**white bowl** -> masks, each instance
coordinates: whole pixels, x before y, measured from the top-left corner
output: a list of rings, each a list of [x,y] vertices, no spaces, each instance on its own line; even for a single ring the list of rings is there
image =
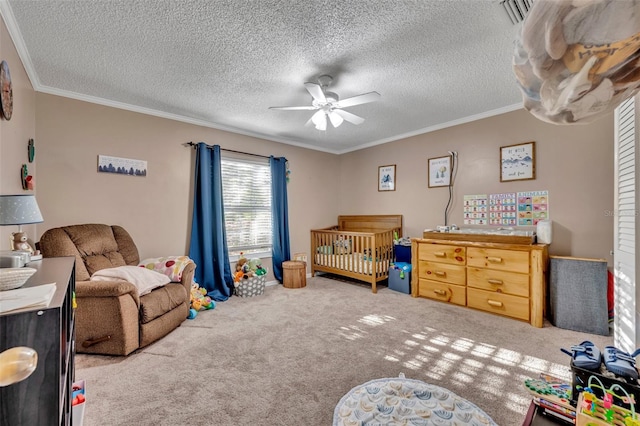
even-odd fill
[[[20,268],[0,268],[0,291],[15,289],[20,287],[25,284],[28,279],[36,272],[36,268],[22,267]]]

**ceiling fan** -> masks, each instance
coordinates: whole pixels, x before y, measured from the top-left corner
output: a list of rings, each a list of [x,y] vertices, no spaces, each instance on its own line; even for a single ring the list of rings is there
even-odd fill
[[[327,90],[333,79],[330,75],[323,75],[318,78],[318,83],[306,82],[305,87],[312,97],[312,104],[309,106],[293,106],[269,107],[269,109],[286,110],[318,110],[307,122],[305,125],[315,125],[316,129],[325,131],[327,127],[327,118],[336,129],[339,126],[345,121],[358,125],[364,122],[364,118],[343,110],[343,108],[376,101],[380,98],[380,94],[374,91],[340,100],[337,94]]]

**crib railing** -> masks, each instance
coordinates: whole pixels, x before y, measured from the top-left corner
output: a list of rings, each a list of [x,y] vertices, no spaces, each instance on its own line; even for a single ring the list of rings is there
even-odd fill
[[[311,231],[311,272],[312,276],[319,271],[332,273],[349,277],[371,283],[373,292],[377,292],[376,283],[387,278],[389,265],[393,260],[393,245],[394,229],[376,232],[359,232],[341,231],[335,226]]]

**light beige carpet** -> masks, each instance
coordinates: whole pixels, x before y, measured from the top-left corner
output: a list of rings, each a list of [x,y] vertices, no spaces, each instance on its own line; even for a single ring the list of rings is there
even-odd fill
[[[371,379],[404,376],[445,388],[478,406],[500,425],[521,425],[531,398],[523,383],[526,378],[536,378],[541,371],[570,380],[569,357],[559,350],[589,339],[601,348],[613,342],[610,337],[585,334],[557,328],[547,323],[540,329],[523,322],[425,299],[419,299],[381,287],[378,294],[372,294],[369,286],[320,277],[307,279],[307,288],[286,289],[279,285],[268,287],[263,295],[245,299],[233,297],[210,311],[203,311],[160,341],[127,357],[77,355],[76,378],[88,381],[84,425],[267,425],[331,425],[335,406],[350,389]]]

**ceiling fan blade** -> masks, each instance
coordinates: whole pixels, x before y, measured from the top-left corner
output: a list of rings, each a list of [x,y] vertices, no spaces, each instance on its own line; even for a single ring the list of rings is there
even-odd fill
[[[269,107],[269,109],[282,110],[313,110],[318,109],[317,107],[313,106],[284,106],[280,107]]]
[[[340,100],[337,105],[337,107],[342,108],[376,101],[382,96],[376,91],[367,93],[344,99]]]
[[[325,103],[326,102],[326,98],[322,89],[320,85],[315,83],[309,82],[304,83],[304,85],[307,90],[315,100]]]
[[[336,113],[335,111],[331,111],[328,115],[329,118],[334,128],[336,128],[340,126],[343,122],[344,121],[343,117]]]
[[[326,116],[325,112],[323,110],[319,110],[311,117],[311,121],[315,124],[316,129],[324,131],[325,130],[326,130],[327,123]]]
[[[340,109],[336,109],[332,111],[337,114],[343,118],[345,120],[353,124],[358,125],[364,122],[366,120],[365,119],[356,115]]]

